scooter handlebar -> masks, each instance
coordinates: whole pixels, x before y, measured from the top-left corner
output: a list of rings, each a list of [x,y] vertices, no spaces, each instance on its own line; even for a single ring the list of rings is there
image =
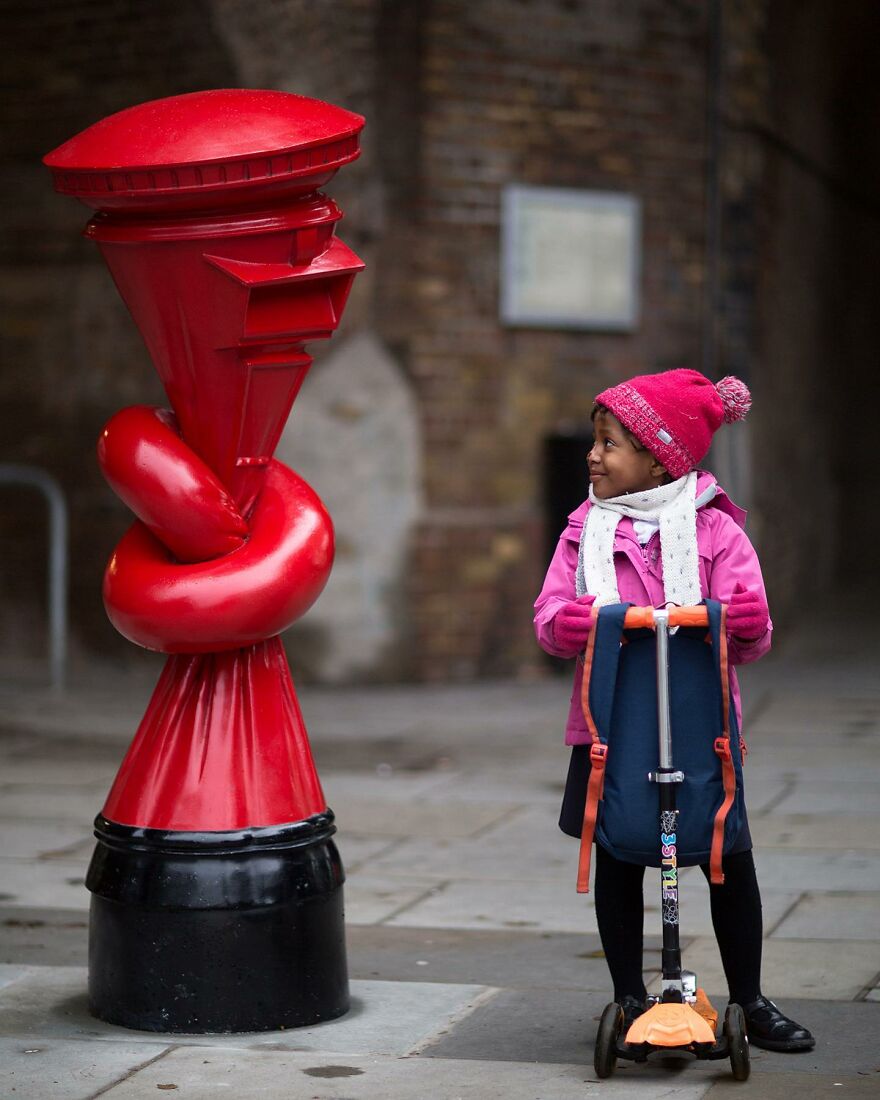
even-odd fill
[[[668,609],[668,626],[673,627],[708,627],[708,609],[704,604],[695,606],[672,607]],[[627,610],[624,623],[624,628],[644,628],[653,629],[655,608],[651,607],[632,607]]]

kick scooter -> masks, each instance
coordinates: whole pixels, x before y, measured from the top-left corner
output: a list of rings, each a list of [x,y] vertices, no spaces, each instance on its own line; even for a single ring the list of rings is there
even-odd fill
[[[653,628],[656,636],[659,745],[659,766],[648,778],[658,784],[660,839],[663,862],[661,869],[662,945],[662,972],[660,996],[649,998],[650,1007],[636,1019],[624,1035],[624,1009],[614,1001],[602,1013],[595,1044],[594,1067],[598,1078],[607,1078],[614,1072],[619,1058],[643,1062],[653,1053],[678,1054],[711,1060],[729,1059],[734,1080],[745,1081],[750,1073],[750,1056],[743,1009],[731,1003],[726,1010],[721,1037],[717,1038],[711,1025],[693,1006],[699,1002],[695,974],[682,969],[680,948],[676,840],[678,814],[676,788],[685,775],[674,768],[669,699],[668,638],[680,626],[708,626],[707,607],[631,608],[626,612],[625,628]],[[701,989],[699,1000],[711,1009]]]

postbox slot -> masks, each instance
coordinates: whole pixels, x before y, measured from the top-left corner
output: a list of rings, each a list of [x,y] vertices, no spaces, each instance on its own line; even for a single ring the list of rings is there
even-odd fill
[[[250,339],[263,339],[336,328],[338,321],[334,301],[326,280],[304,280],[293,287],[289,284],[275,285],[251,289],[245,324],[245,338]]]

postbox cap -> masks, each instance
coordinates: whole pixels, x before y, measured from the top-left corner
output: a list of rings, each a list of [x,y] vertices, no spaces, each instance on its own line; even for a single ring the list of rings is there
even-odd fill
[[[55,191],[73,196],[99,211],[189,210],[242,205],[270,194],[272,198],[305,193],[325,184],[340,167],[359,157],[359,135],[365,121],[362,116],[316,99],[275,90],[217,89],[164,98],[136,105],[100,120],[46,155],[44,162],[53,173]]]

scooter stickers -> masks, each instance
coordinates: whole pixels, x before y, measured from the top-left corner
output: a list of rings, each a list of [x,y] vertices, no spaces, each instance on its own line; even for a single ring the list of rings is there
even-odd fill
[[[661,811],[661,849],[662,919],[664,924],[678,925],[678,887],[676,835],[676,825],[677,811]]]

